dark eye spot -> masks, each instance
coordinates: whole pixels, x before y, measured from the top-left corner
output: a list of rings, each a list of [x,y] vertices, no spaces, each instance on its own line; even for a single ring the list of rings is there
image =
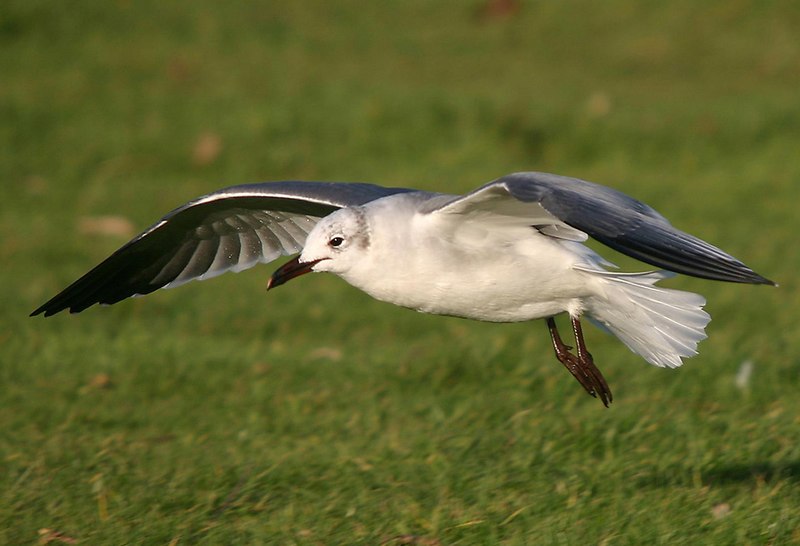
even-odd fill
[[[329,245],[333,247],[338,247],[343,244],[344,240],[342,237],[337,236],[337,237],[330,238]]]

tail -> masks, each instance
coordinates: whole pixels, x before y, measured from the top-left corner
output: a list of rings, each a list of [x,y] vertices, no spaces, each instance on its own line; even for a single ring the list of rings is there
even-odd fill
[[[656,366],[674,368],[682,365],[682,358],[696,355],[697,342],[707,338],[704,329],[712,317],[702,309],[706,302],[704,297],[694,293],[656,287],[654,283],[674,275],[666,271],[626,274],[594,270],[586,270],[602,277],[604,294],[588,299],[586,311],[589,317],[609,330],[634,352],[640,355],[650,363]]]

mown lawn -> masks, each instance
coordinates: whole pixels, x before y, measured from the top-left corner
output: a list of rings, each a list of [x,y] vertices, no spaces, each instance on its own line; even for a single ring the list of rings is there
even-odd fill
[[[56,2],[8,0],[0,5],[0,257],[3,265],[0,326],[0,542],[10,544],[647,544],[800,544],[800,294],[797,289],[800,178],[800,12],[793,1],[639,2],[279,2]],[[29,319],[32,310],[175,205],[224,185],[279,179],[356,180],[458,192],[519,169],[559,172],[611,185],[654,204],[678,226],[714,242],[782,285],[776,289],[675,278],[669,285],[706,294],[713,320],[697,357],[675,372],[649,367],[620,343],[592,328],[588,341],[616,396],[609,410],[586,394],[553,358],[544,323],[490,325],[413,313],[371,300],[338,279],[315,274],[266,295],[269,266],[71,316]]]

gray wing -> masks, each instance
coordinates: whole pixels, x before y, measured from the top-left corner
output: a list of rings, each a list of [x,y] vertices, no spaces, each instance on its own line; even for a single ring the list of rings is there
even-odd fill
[[[582,180],[545,173],[525,172],[512,174],[498,179],[466,195],[432,201],[426,212],[451,213],[468,213],[480,209],[497,214],[530,215],[532,225],[549,235],[577,240],[581,232],[622,253],[650,264],[675,272],[708,279],[755,284],[774,284],[719,248],[675,228],[659,213],[647,205],[616,190]],[[563,230],[564,225],[576,229],[577,233]]]
[[[321,218],[342,207],[360,205],[391,194],[413,191],[405,188],[387,188],[370,184],[285,181],[234,186],[198,198],[170,212],[155,224],[131,240],[94,268],[33,312],[31,316],[42,314],[49,316],[66,309],[75,314],[96,303],[112,304],[131,296],[147,294],[161,288],[174,287],[189,281],[207,279],[229,271],[238,271],[301,251],[308,233]]]

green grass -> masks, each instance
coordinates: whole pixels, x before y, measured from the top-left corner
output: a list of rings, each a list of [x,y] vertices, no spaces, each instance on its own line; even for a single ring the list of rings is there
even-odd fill
[[[800,176],[800,14],[794,2],[523,2],[519,12],[486,20],[478,2],[328,3],[60,2],[8,0],[0,5],[0,257],[3,273],[0,339],[0,543],[43,544],[60,533],[83,544],[609,544],[800,544],[800,294],[797,289]],[[81,231],[82,218],[120,215],[141,229],[181,202],[226,185],[270,179],[360,180],[461,192],[510,171],[541,170],[579,176],[617,187],[653,204],[677,225],[718,244],[782,285],[779,290],[678,278],[669,285],[704,293],[713,319],[699,355],[674,372],[650,367],[614,339],[592,329],[588,341],[616,396],[610,410],[586,395],[553,358],[543,323],[492,325],[418,314],[375,302],[334,277],[309,276],[266,295],[269,266],[71,316],[30,319],[26,314],[127,240],[124,236]],[[203,134],[217,135],[222,149],[211,161],[193,161],[194,145]],[[745,360],[754,366],[750,386],[740,390],[733,380]]]

